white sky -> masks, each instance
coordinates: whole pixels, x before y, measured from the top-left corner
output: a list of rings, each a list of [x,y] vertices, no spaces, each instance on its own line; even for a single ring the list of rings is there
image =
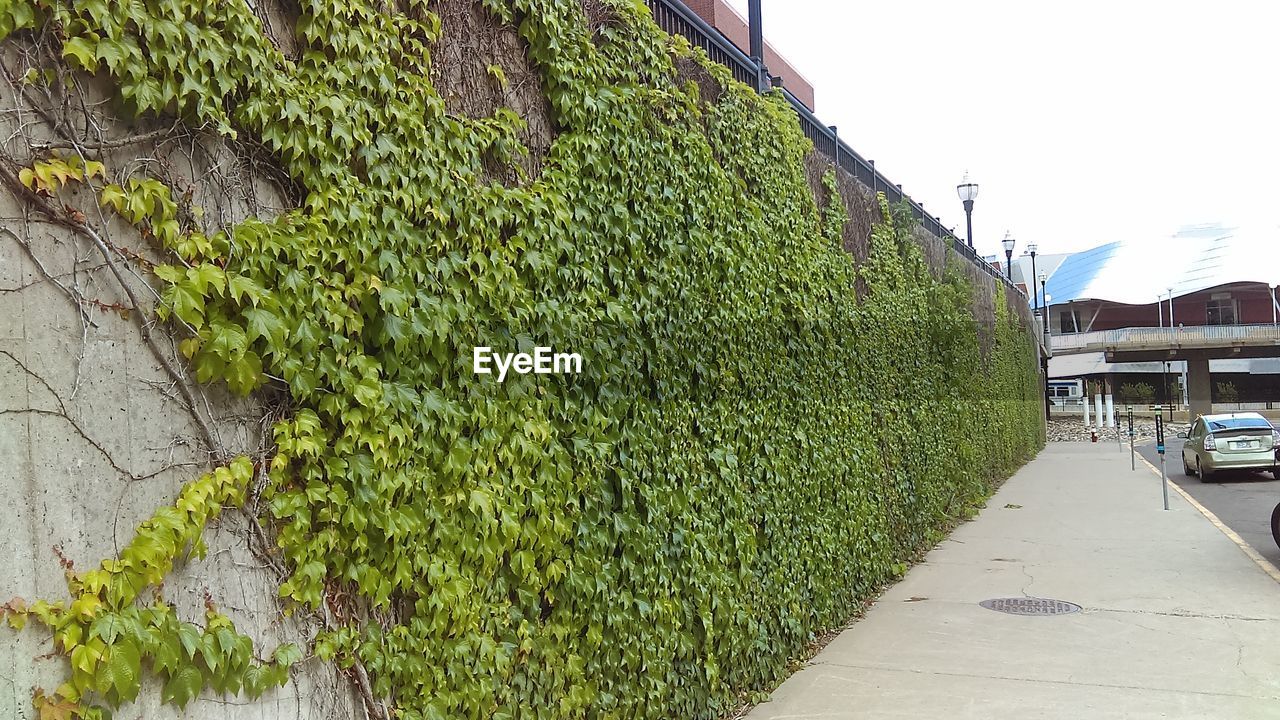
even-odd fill
[[[1114,240],[1161,240],[1187,224],[1239,225],[1280,216],[1280,77],[1280,3],[1257,0],[1184,1],[1090,0],[1062,4],[1016,0],[838,2],[830,0],[762,0],[764,36],[815,86],[817,116],[839,127],[839,136],[963,238],[965,214],[954,190],[966,170],[981,189],[974,210],[975,245],[980,253],[1004,255],[998,243],[1008,229],[1018,241],[1017,255],[1033,240],[1042,253],[1076,251]],[[745,18],[747,0],[728,0]]]

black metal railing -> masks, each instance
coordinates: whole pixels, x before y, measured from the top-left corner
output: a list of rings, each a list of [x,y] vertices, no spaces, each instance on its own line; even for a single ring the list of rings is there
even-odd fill
[[[677,34],[687,38],[690,42],[706,51],[710,59],[729,68],[735,79],[754,87],[758,84],[759,71],[750,58],[732,43],[726,40],[699,16],[678,0],[673,2],[665,0],[646,0],[657,26],[669,34]]]
[[[902,191],[902,186],[893,183],[876,169],[873,161],[866,160],[841,140],[835,131],[820,121],[802,102],[783,87],[782,92],[797,114],[802,131],[813,143],[816,149],[875,193],[883,192],[891,205],[905,200],[911,213],[924,229],[950,245],[955,252],[1013,290],[1021,292],[1001,271],[983,258]],[[705,51],[712,60],[728,67],[735,79],[754,87],[759,87],[760,69],[745,53],[679,0],[645,0],[658,26],[670,34],[679,34]]]

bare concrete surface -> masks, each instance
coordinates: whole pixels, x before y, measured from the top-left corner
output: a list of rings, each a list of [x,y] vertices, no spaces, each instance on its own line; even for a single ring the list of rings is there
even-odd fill
[[[1128,454],[1106,444],[1054,443],[1004,485],[975,520],[960,527],[874,605],[865,618],[842,634],[747,716],[749,720],[887,718],[1182,718],[1234,720],[1280,718],[1280,586],[1178,493],[1170,493],[1170,511],[1163,511],[1158,477],[1130,471]],[[983,599],[1025,596],[1063,600],[1083,606],[1079,613],[1054,616],[1015,616],[979,607]]]
[[[122,251],[109,256],[122,270],[123,282],[110,273],[103,254],[83,237],[44,221],[6,190],[0,189],[0,496],[0,601],[69,600],[62,558],[83,572],[116,555],[133,537],[138,524],[174,500],[182,485],[213,467],[193,411],[142,336],[141,322],[150,322],[156,297],[144,265]],[[278,596],[278,579],[249,551],[247,521],[233,510],[206,530],[207,557],[180,564],[163,584],[163,594],[183,620],[203,624],[205,603],[210,601],[254,641],[255,653],[266,658],[284,641],[308,649],[317,629],[306,617],[284,615]],[[285,199],[224,141],[198,133],[180,143],[143,143],[100,154],[109,169],[131,168],[142,176],[162,170],[175,188],[191,187],[210,233],[252,215],[270,219],[285,205]],[[300,720],[359,717],[351,686],[335,667],[309,657],[293,669],[288,683],[256,700],[206,691],[184,709],[161,704],[161,687],[154,674],[145,671],[139,699],[115,710],[116,720]],[[32,689],[54,690],[70,676],[67,658],[55,652],[48,629],[32,621],[19,633],[0,623],[0,720],[36,720]],[[198,385],[183,377],[227,457],[262,450],[263,412],[256,399],[234,399],[223,388]],[[33,156],[29,143],[53,140],[11,91],[0,94],[0,152],[21,159]],[[58,200],[82,209],[94,227],[115,246],[159,261],[163,259],[134,228],[100,210],[95,198],[80,190],[63,190]],[[169,324],[152,327],[162,357],[173,367],[186,368]],[[11,41],[0,47],[0,59],[17,68],[19,58]],[[141,131],[103,121],[109,135]],[[89,95],[84,105],[109,108],[106,96]],[[130,287],[142,307],[134,307],[124,287]]]

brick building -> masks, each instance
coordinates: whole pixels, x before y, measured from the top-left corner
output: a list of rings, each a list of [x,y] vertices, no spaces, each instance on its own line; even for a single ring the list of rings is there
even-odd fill
[[[1048,366],[1050,379],[1102,380],[1115,391],[1144,384],[1155,389],[1154,402],[1180,404],[1186,403],[1189,365],[1176,352],[1181,337],[1210,334],[1206,329],[1276,333],[1280,312],[1280,227],[1230,228],[1210,226],[1190,228],[1158,242],[1114,242],[1071,255],[1037,258],[1037,272],[1049,275],[1042,295],[1024,257],[1014,261],[1015,280],[1035,289],[1031,302],[1034,308],[1037,297],[1047,311],[1049,344],[1056,351]],[[1226,339],[1223,350],[1209,358],[1207,372],[1214,409],[1280,408],[1280,341],[1271,352],[1253,347],[1243,354]],[[1072,352],[1071,347],[1097,347],[1107,330],[1171,328],[1168,358],[1143,362],[1112,362],[1106,352]]]
[[[749,54],[749,29],[747,21],[723,0],[685,0],[685,4],[744,53]],[[764,62],[771,75],[781,77],[784,87],[811,111],[815,111],[813,86],[784,58],[766,41]]]

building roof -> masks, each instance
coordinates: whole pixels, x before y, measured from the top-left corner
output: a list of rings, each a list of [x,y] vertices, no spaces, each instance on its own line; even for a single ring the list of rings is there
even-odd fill
[[[1048,254],[1040,253],[1036,255],[1034,273],[1030,256],[1025,250],[1023,254],[1012,258],[1012,278],[1014,283],[1023,286],[1024,290],[1031,282],[1039,283],[1032,278],[1041,274],[1048,276],[1053,274],[1057,269],[1072,254]],[[999,258],[996,263],[1001,272],[1005,272],[1005,262],[1003,258]]]
[[[1051,273],[1045,291],[1053,305],[1080,300],[1103,300],[1120,304],[1147,305],[1167,297],[1171,288],[1175,297],[1233,283],[1262,283],[1273,287],[1280,283],[1280,225],[1273,224],[1241,228],[1203,226],[1185,229],[1171,237],[1152,241],[1117,241],[1069,255]]]

